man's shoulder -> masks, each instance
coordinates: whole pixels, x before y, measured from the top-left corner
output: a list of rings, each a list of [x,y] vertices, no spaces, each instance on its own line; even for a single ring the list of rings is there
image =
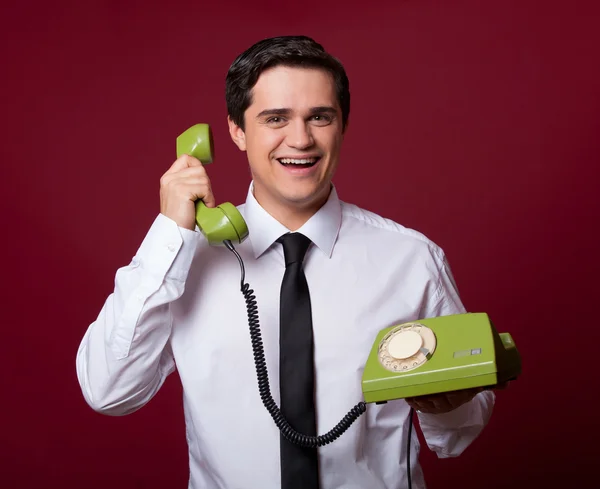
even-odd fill
[[[364,232],[359,234],[365,237],[371,236],[380,237],[385,236],[386,239],[394,241],[410,242],[416,246],[421,246],[441,255],[443,252],[439,246],[423,233],[415,229],[410,228],[399,223],[391,219],[348,202],[340,201],[342,213],[342,217],[349,225],[354,226],[362,227]]]

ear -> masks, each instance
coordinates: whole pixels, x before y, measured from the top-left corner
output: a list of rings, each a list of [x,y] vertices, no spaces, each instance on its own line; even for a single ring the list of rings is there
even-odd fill
[[[228,115],[227,121],[228,119],[229,132],[231,137],[233,141],[236,145],[241,151],[246,151],[246,147],[245,134],[243,130],[239,126],[233,122]]]

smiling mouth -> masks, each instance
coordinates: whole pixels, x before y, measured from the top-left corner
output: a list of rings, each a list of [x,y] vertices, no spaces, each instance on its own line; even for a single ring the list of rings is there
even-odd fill
[[[320,159],[320,157],[312,157],[310,158],[301,158],[297,159],[293,158],[278,158],[277,160],[284,166],[289,167],[304,168],[308,168],[314,166]]]

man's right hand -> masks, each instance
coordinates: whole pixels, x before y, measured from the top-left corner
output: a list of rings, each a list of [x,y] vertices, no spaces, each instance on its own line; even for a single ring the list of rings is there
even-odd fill
[[[179,227],[195,230],[195,201],[201,198],[207,207],[215,207],[215,202],[211,187],[210,181],[204,167],[198,159],[184,154],[174,162],[170,168],[163,175],[160,180],[160,212],[177,223]]]

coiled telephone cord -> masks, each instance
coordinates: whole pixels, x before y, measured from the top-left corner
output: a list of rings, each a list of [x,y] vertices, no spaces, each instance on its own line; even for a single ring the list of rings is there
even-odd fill
[[[366,409],[366,402],[360,402],[348,412],[340,422],[326,434],[315,436],[305,435],[294,430],[285,418],[276,404],[271,394],[260,329],[257,304],[253,289],[245,281],[245,268],[241,257],[230,241],[226,239],[224,243],[227,248],[234,253],[240,263],[241,271],[241,291],[245,299],[248,313],[248,320],[260,395],[262,402],[272,417],[276,425],[286,439],[295,444],[303,447],[312,448],[323,446],[328,444],[339,438]]]

